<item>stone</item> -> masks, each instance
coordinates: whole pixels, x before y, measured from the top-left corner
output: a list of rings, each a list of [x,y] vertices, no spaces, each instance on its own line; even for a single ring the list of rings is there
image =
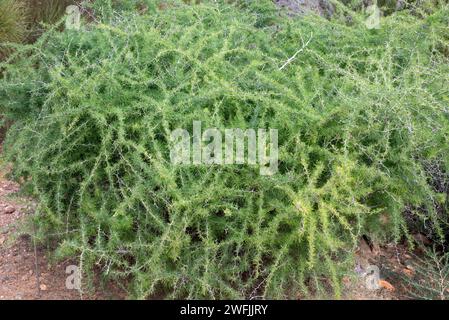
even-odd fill
[[[7,206],[4,211],[5,214],[12,214],[17,210],[12,206]]]

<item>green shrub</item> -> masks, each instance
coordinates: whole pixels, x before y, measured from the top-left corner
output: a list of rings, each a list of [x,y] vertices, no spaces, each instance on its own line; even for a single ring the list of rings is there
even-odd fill
[[[237,8],[223,3],[206,3],[192,7],[176,2],[171,7],[147,15],[125,14],[110,24],[91,24],[82,31],[46,32],[33,47],[25,47],[16,54],[24,57],[8,68],[0,84],[0,108],[7,118],[15,121],[5,143],[6,159],[14,164],[13,175],[39,201],[37,212],[38,238],[58,245],[57,257],[78,255],[87,276],[94,266],[100,266],[105,277],[130,280],[130,293],[139,299],[162,293],[167,297],[222,298],[262,297],[271,298],[291,298],[329,287],[339,296],[341,275],[347,272],[358,237],[364,233],[380,239],[398,240],[409,234],[402,213],[405,207],[427,208],[426,218],[438,226],[434,203],[447,199],[431,190],[422,162],[438,160],[448,169],[449,148],[447,27],[449,18],[447,6],[424,20],[402,14],[385,18],[380,30],[367,30],[363,24],[349,26],[312,16],[296,19],[280,19],[269,2]],[[242,165],[212,166],[174,166],[169,161],[169,131],[180,127],[191,131],[193,120],[202,121],[203,128],[270,128],[279,130],[279,172],[272,176],[260,176],[258,167]],[[284,69],[279,68],[310,39],[309,44]]]

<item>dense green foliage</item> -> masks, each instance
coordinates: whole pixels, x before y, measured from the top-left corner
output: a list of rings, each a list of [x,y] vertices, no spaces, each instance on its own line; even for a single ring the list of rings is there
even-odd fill
[[[245,2],[243,6],[209,3],[189,7],[178,1],[163,10],[149,9],[146,14],[123,13],[103,23],[85,25],[81,32],[49,30],[33,45],[21,49],[0,82],[0,109],[13,123],[5,143],[6,158],[14,164],[13,174],[39,202],[36,218],[40,239],[57,244],[59,257],[78,255],[87,276],[96,264],[105,276],[130,280],[132,296],[142,298],[161,293],[168,297],[234,298],[262,296],[271,298],[292,297],[330,286],[338,297],[341,275],[348,270],[357,238],[364,233],[379,239],[397,240],[409,234],[402,213],[407,206],[415,215],[431,221],[440,230],[435,203],[447,204],[447,195],[435,193],[428,179],[424,163],[438,163],[445,172],[449,171],[448,38],[449,9],[445,7],[422,19],[403,12],[384,18],[380,30],[369,30],[355,19],[351,26],[312,16],[282,20],[270,1]],[[203,128],[270,128],[279,130],[280,161],[277,175],[261,176],[256,166],[238,165],[216,166],[173,166],[169,160],[169,132],[177,127],[192,130],[192,121],[202,121]],[[284,69],[279,68],[310,39],[308,45]]]

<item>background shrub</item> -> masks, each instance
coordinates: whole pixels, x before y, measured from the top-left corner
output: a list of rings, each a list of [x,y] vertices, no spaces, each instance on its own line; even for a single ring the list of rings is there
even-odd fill
[[[415,216],[432,221],[440,238],[444,238],[434,203],[445,203],[447,195],[436,192],[429,183],[424,163],[437,160],[447,171],[449,145],[447,36],[448,8],[444,7],[423,19],[400,13],[383,19],[381,30],[368,30],[356,21],[353,26],[316,17],[281,19],[270,1],[239,5],[208,2],[191,7],[177,1],[163,10],[154,9],[145,14],[115,12],[101,23],[86,26],[82,32],[49,30],[34,46],[21,49],[16,55],[25,57],[9,67],[0,84],[0,108],[7,118],[15,121],[5,144],[6,159],[14,163],[13,175],[40,203],[34,218],[39,228],[38,238],[57,246],[57,257],[78,256],[87,276],[94,266],[101,266],[104,276],[129,280],[132,297],[143,298],[162,293],[165,297],[214,298],[293,298],[326,287],[339,296],[341,275],[348,271],[358,237],[364,233],[378,239],[399,240],[410,235],[402,213],[407,206]],[[193,120],[201,121],[203,128],[273,128],[279,130],[280,159],[278,175],[261,177],[256,166],[173,166],[169,160],[169,132],[178,127],[191,131]],[[280,67],[310,38],[310,44],[282,71]]]
[[[8,49],[4,44],[10,42],[21,42],[24,38],[26,34],[26,18],[24,13],[24,9],[22,3],[12,0],[0,0],[0,61],[3,60],[8,50]]]
[[[44,24],[55,24],[63,15],[68,5],[77,3],[77,1],[71,0],[0,0],[0,44],[8,42],[20,43],[23,41],[34,42],[44,30]]]
[[[54,23],[58,22],[65,13],[66,7],[70,5],[82,1],[68,0],[22,0],[27,9],[28,17],[28,41],[34,41],[45,31],[44,25],[54,24]]]

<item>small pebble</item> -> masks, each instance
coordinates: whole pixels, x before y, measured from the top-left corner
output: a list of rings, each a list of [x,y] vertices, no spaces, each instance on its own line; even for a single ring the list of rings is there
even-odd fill
[[[408,264],[407,266],[406,264],[406,268],[409,270],[414,271],[414,267],[412,265]]]
[[[15,208],[11,206],[7,206],[5,209],[4,213],[7,214],[11,214],[15,212]]]

